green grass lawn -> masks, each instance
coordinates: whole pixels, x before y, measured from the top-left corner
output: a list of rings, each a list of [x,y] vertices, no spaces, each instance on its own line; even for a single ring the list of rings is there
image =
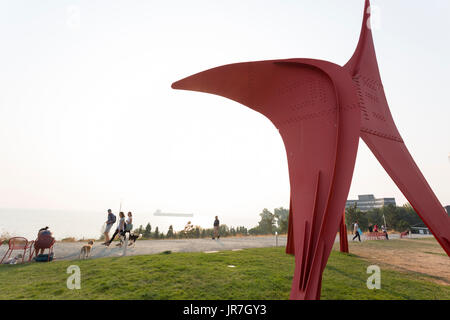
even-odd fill
[[[294,267],[294,257],[284,254],[284,248],[260,248],[207,254],[203,253],[179,253],[113,258],[105,258],[92,260],[56,261],[49,263],[32,263],[20,265],[0,265],[0,299],[201,299],[288,299],[289,295]],[[418,279],[415,273],[381,270],[381,290],[369,290],[366,286],[367,275],[366,270],[370,263],[355,256],[333,251],[323,277],[322,299],[450,299],[450,287],[435,284],[422,278]],[[78,265],[81,270],[81,290],[69,290],[66,286],[66,281],[69,275],[66,271],[69,265]]]

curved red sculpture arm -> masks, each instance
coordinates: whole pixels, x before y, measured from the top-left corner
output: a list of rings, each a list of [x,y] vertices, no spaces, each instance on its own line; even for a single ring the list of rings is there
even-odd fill
[[[247,63],[240,63],[222,66],[218,67],[198,73],[178,81],[172,84],[173,89],[187,90],[196,91],[219,95],[231,99],[247,106],[252,107],[252,97],[256,92],[255,83],[252,81],[255,67],[256,69],[258,65],[262,66],[266,63],[249,62]]]
[[[434,235],[445,251],[450,257],[450,218],[430,187],[411,156],[400,135],[395,124],[388,105],[381,80],[370,27],[370,1],[366,0],[364,17],[360,40],[354,55],[345,67],[352,76],[358,91],[361,114],[361,137],[396,184]]]

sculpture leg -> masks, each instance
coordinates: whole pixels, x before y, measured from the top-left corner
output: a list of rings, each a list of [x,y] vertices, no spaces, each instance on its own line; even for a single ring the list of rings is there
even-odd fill
[[[308,164],[304,161],[298,161],[297,167],[291,167],[292,206],[290,219],[293,245],[287,247],[289,249],[293,248],[295,252],[295,270],[290,299],[313,300],[320,298],[322,275],[336,238],[337,231],[342,221],[342,214],[350,185],[354,162],[336,161],[328,167],[320,167],[320,159],[330,159],[330,157],[321,156],[318,152],[327,153],[330,149],[319,147],[315,150],[308,150],[312,153],[301,152],[305,158],[312,154],[317,155]],[[356,157],[357,139],[347,143],[347,150],[343,150],[342,155],[348,151]],[[331,167],[337,168],[334,174],[330,172]],[[344,168],[345,162],[349,168]],[[293,173],[296,169],[298,174]]]
[[[351,182],[359,140],[359,126],[355,124],[360,116],[358,108],[349,107],[348,101],[341,101],[337,116],[338,121],[334,125],[323,119],[304,121],[299,128],[291,128],[290,131],[280,130],[287,150],[291,185],[291,204],[289,222],[289,239],[287,249],[288,253],[295,252],[295,270],[290,299],[312,300],[320,298],[322,275],[336,238],[337,231],[340,225]],[[353,96],[345,90],[352,90],[352,86],[339,88],[340,95],[351,101]]]
[[[313,125],[305,130],[306,124],[302,124],[304,126],[290,129],[290,137],[301,137],[299,141],[293,139],[289,142],[285,142],[290,161],[289,165],[292,197],[290,217],[290,244],[287,249],[294,249],[295,255],[295,270],[291,293],[291,299],[310,300],[316,299],[320,296],[321,270],[322,260],[326,260],[324,246],[330,241],[323,241],[322,228],[324,222],[331,213],[328,202],[333,181],[333,176],[335,164],[335,147],[328,147],[336,143],[335,129],[329,126],[323,130],[321,136],[312,137],[316,131]],[[335,237],[338,225],[336,225],[335,233],[325,236],[328,240]]]
[[[286,253],[289,254],[293,255],[295,254],[294,239],[293,226],[292,215],[292,198],[290,201],[289,215],[288,226],[287,242],[286,249]]]
[[[348,244],[348,240],[347,229],[345,221],[345,212],[344,212],[342,217],[339,234],[340,236],[340,251],[344,253],[349,253]]]
[[[410,203],[416,212],[431,231],[445,251],[450,257],[450,218],[431,189],[411,156],[404,143],[391,140],[362,132],[361,136],[365,142]]]

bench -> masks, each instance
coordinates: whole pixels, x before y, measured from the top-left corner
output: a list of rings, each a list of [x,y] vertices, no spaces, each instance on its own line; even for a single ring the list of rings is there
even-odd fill
[[[382,240],[386,239],[386,237],[385,233],[379,232],[370,232],[365,234],[368,240]]]

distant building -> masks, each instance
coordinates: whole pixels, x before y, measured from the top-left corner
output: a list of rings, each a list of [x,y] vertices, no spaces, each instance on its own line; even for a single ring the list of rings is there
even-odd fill
[[[445,208],[448,214],[450,215],[450,205],[446,206],[445,207]]]
[[[380,208],[391,204],[395,206],[396,206],[396,203],[395,198],[383,198],[377,199],[372,195],[359,195],[357,200],[347,200],[346,204],[346,208],[352,207],[356,205],[356,209],[357,208],[364,212],[376,208]]]

